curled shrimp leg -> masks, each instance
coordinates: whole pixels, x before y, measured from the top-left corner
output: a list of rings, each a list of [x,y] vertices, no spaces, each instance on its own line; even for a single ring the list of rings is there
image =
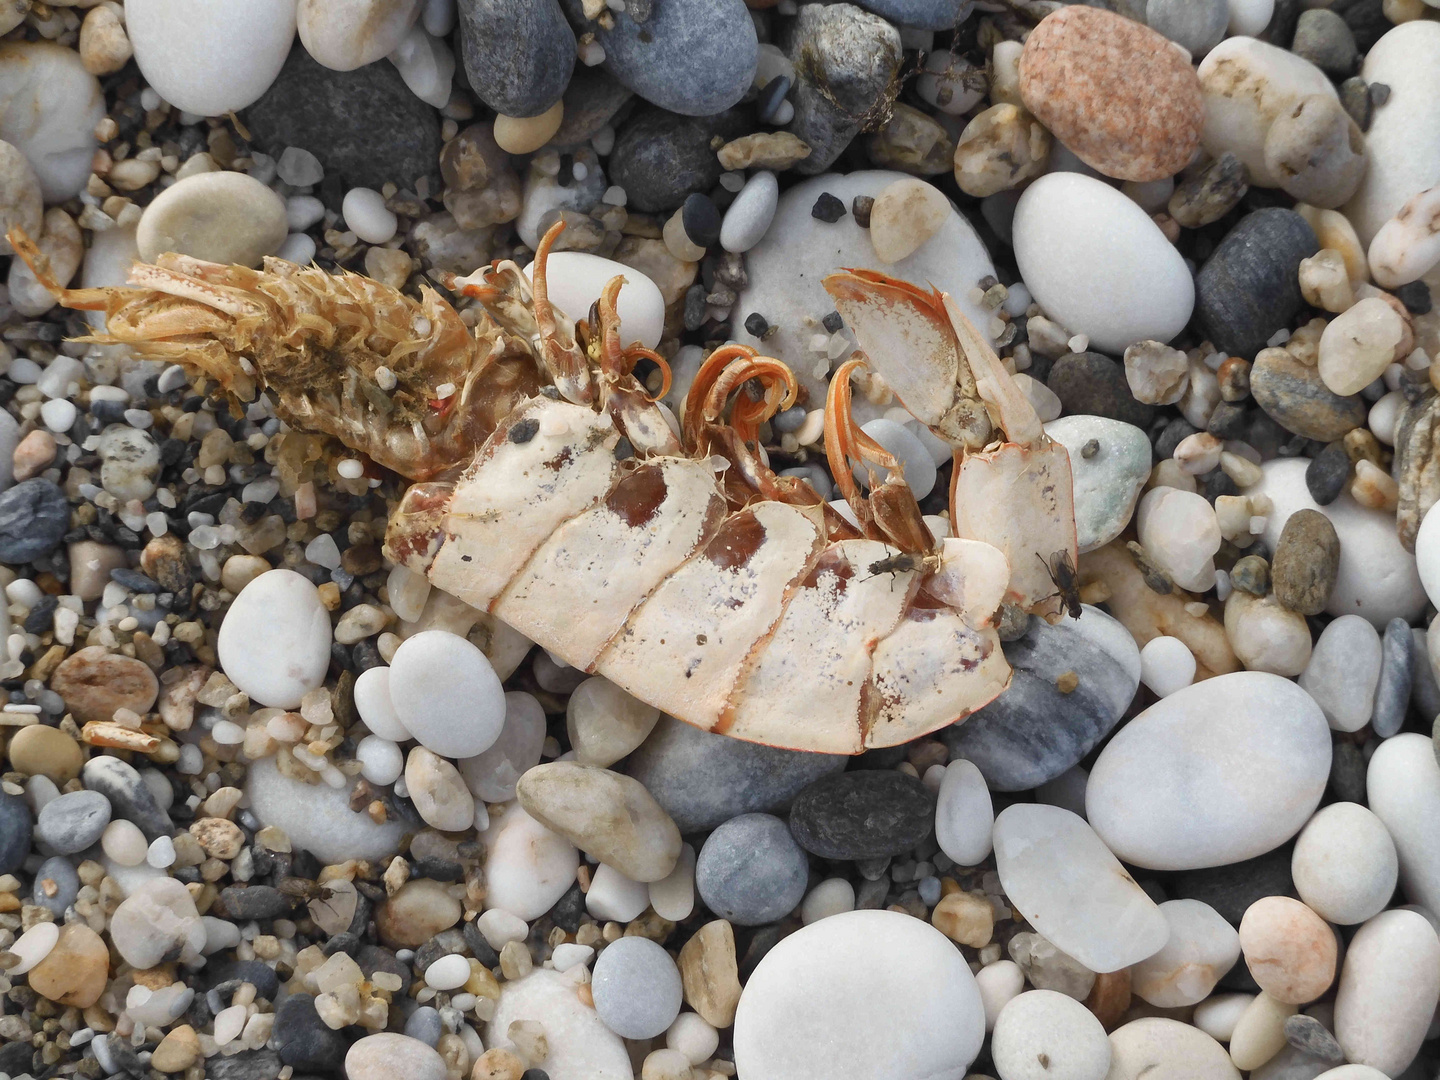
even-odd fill
[[[618,294],[626,279],[617,275],[606,284],[597,303],[600,330],[599,351],[599,381],[601,402],[640,456],[675,455],[680,452],[679,440],[662,411],[632,374],[635,360],[630,358],[635,346],[629,352],[621,347],[620,320],[617,308]],[[663,366],[668,377],[668,365]],[[541,273],[537,267],[537,281]]]

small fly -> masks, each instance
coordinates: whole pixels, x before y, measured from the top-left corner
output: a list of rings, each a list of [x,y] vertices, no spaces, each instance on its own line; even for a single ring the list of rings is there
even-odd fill
[[[295,877],[289,877],[280,881],[277,886],[277,891],[293,898],[303,900],[307,902],[317,900],[323,903],[328,901],[337,894],[327,886],[311,880]]]
[[[1036,555],[1057,589],[1056,593],[1050,595],[1060,597],[1070,617],[1074,619],[1080,619],[1082,612],[1077,571],[1067,549],[1053,553],[1048,563],[1037,551]]]
[[[893,575],[904,572],[930,573],[938,569],[941,561],[939,553],[899,553],[873,562],[868,567],[869,575],[865,580],[888,573]]]

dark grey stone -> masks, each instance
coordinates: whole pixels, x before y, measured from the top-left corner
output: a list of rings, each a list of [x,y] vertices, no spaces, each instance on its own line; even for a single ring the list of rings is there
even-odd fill
[[[1316,1018],[1302,1014],[1294,1014],[1284,1021],[1284,1034],[1289,1045],[1297,1050],[1333,1064],[1344,1063],[1345,1054],[1334,1035]]]
[[[1383,739],[1398,733],[1403,725],[1410,697],[1413,673],[1418,661],[1414,655],[1410,627],[1404,619],[1398,617],[1388,622],[1383,635],[1381,671],[1375,694],[1371,725],[1375,734]],[[1428,659],[1421,656],[1420,661],[1428,663]]]
[[[608,163],[612,181],[626,190],[628,207],[647,213],[675,210],[690,193],[709,191],[717,184],[722,168],[710,140],[718,135],[727,139],[742,132],[744,120],[734,113],[698,118],[674,114],[652,106],[637,109],[620,130]]]
[[[1360,748],[1351,742],[1341,741],[1334,745],[1328,783],[1331,791],[1339,800],[1364,804],[1366,800],[1366,762]]]
[[[1154,407],[1140,402],[1131,393],[1122,365],[1098,352],[1068,353],[1057,360],[1050,369],[1046,384],[1060,399],[1065,413],[1095,415],[1117,420],[1142,428],[1148,428],[1154,413]]]
[[[241,921],[272,919],[288,914],[295,905],[295,899],[271,886],[264,885],[238,886],[229,886],[221,890],[218,900],[218,907],[230,920]]]
[[[45,860],[37,870],[32,890],[32,902],[49,910],[59,922],[67,907],[74,902],[80,886],[78,874],[70,860],[61,856],[56,856]]]
[[[278,1006],[270,1045],[278,1054],[282,1063],[300,1071],[312,1071],[330,1074],[340,1074],[349,1042],[340,1032],[330,1029],[319,1017],[314,1004],[314,997],[307,994],[293,994]]]
[[[1266,896],[1297,896],[1290,869],[1293,846],[1288,844],[1276,850],[1243,862],[1181,873],[1174,878],[1171,890],[1174,898],[1195,899],[1207,903],[1229,922],[1238,925],[1246,909],[1255,901]]]
[[[629,11],[614,13],[611,30],[584,19],[582,0],[561,0],[568,16],[580,32],[592,32],[605,51],[604,66],[623,84],[643,98],[674,113],[691,116],[706,116],[721,112],[739,102],[751,85],[758,61],[758,40],[752,19],[742,0],[661,0],[653,5],[649,17],[638,23]]]
[[[106,797],[98,791],[82,790],[60,795],[46,804],[38,815],[35,831],[36,838],[58,853],[66,855],[81,851],[98,842],[101,834],[111,819],[112,809]]]
[[[0,1047],[0,1071],[12,1076],[17,1076],[30,1072],[33,1066],[36,1052],[30,1043],[16,1040]]]
[[[277,1080],[283,1066],[280,1055],[270,1048],[251,1051],[246,1051],[230,1056],[217,1055],[205,1061],[205,1074],[208,1080]]]
[[[773,922],[792,912],[804,897],[808,881],[808,859],[782,820],[769,814],[751,813],[732,818],[713,831],[701,849],[696,862],[696,888],[706,906],[717,915],[739,926],[755,926]]]
[[[741,814],[759,811],[780,813],[788,809],[796,794],[817,778],[844,769],[846,756],[809,753],[772,747],[713,734],[664,715],[642,745],[629,758],[625,771],[643,784],[685,834],[710,829]]]
[[[425,1043],[433,1048],[443,1032],[443,1024],[439,1013],[435,1008],[422,1005],[415,1010],[406,1021],[404,1027],[404,1034]]]
[[[914,776],[892,770],[848,771],[816,780],[797,796],[791,808],[790,829],[798,844],[809,852],[826,859],[849,860],[899,855],[921,844],[934,830],[935,796]]]
[[[1318,505],[1328,505],[1338,498],[1350,476],[1351,463],[1342,441],[1337,440],[1330,443],[1311,460],[1306,470],[1306,483],[1308,492]]]
[[[457,13],[464,72],[471,87],[487,106],[509,116],[530,117],[547,111],[564,93],[576,61],[576,38],[556,0],[459,0]]]
[[[1145,20],[1152,29],[1187,49],[1197,61],[1224,38],[1228,23],[1229,9],[1225,0],[1148,0],[1145,9]]]
[[[857,0],[860,7],[900,26],[924,30],[950,30],[969,15],[972,5],[970,0]]]
[[[111,805],[113,817],[130,821],[139,827],[149,841],[153,841],[162,835],[169,836],[172,826],[170,818],[160,807],[151,791],[134,767],[116,757],[103,755],[90,758],[82,768],[82,781],[87,789],[102,793]]]
[[[273,1001],[279,988],[278,975],[272,967],[260,960],[227,960],[215,956],[204,966],[202,978],[204,987],[210,989],[228,982],[247,982],[256,987],[257,996]],[[366,968],[368,975],[371,969]]]
[[[829,5],[815,3],[802,6],[793,28],[787,53],[797,71],[792,100],[796,111],[788,129],[811,147],[811,154],[795,166],[794,172],[813,176],[827,170],[861,129],[882,116],[903,56],[899,30],[887,21],[846,2]]]
[[[28,805],[19,798],[0,790],[0,874],[13,873],[19,869],[29,854],[33,832],[33,817]]]
[[[67,530],[69,522],[69,506],[65,494],[56,484],[40,477],[20,482],[0,493],[0,562],[17,565],[30,562],[54,550]]]
[[[1440,712],[1440,685],[1429,662],[1426,647],[1426,630],[1412,627],[1413,673],[1411,689],[1411,704],[1428,727]]]
[[[1196,281],[1196,312],[1202,328],[1218,348],[1251,360],[1277,330],[1287,327],[1304,303],[1298,280],[1298,264],[1318,251],[1318,243],[1310,225],[1296,211],[1274,207],[1254,211],[1241,219],[1219,245],[1201,269]]]
[[[1341,16],[1326,8],[1304,10],[1299,16],[1291,48],[1292,52],[1313,63],[1329,76],[1343,78],[1354,72],[1358,58],[1358,52],[1353,32]]]
[[[692,243],[699,247],[707,248],[718,242],[721,225],[721,216],[714,202],[708,195],[696,192],[687,197],[682,205],[682,223],[684,231]]]
[[[561,126],[551,140],[554,145],[563,146],[585,143],[610,121],[632,96],[632,92],[601,67],[587,67],[582,65],[573,72],[563,98],[564,104]]]
[[[1120,658],[1104,647],[1108,641],[1129,639],[1087,632],[1091,621],[1097,628],[1113,626],[1102,612],[1087,608],[1079,621],[1066,618],[1054,625],[1032,618],[1027,634],[1002,646],[1014,672],[1010,687],[978,712],[941,732],[953,759],[970,759],[981,771],[992,791],[1025,791],[1052,780],[1078,763],[1116,724],[1132,700],[1139,683],[1134,657]],[[1079,679],[1071,693],[1061,693],[1055,681],[1072,670]]]
[[[334,71],[317,64],[298,43],[267,93],[245,111],[244,119],[257,146],[276,157],[288,146],[301,146],[315,155],[326,170],[325,184],[340,193],[353,186],[381,187],[388,181],[409,189],[422,177],[431,178],[431,191],[439,191],[438,157],[441,147],[439,113],[411,92],[392,63],[376,62],[351,71]]]

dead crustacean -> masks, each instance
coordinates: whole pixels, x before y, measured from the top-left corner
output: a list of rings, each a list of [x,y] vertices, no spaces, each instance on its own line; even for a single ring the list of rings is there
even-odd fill
[[[896,460],[859,430],[850,416],[850,376],[866,359],[847,360],[829,384],[825,440],[833,472],[860,525],[844,519],[802,479],[775,475],[758,443],[759,424],[796,400],[797,382],[785,364],[736,344],[712,352],[697,375],[678,421],[646,393],[632,371],[640,358],[665,363],[648,349],[621,344],[615,277],[579,328],[547,300],[545,264],[558,224],[538,246],[532,287],[512,260],[446,282],[485,309],[474,331],[431,289],[417,301],[374,281],[268,259],[259,271],[172,255],[131,269],[130,288],[52,289],[65,306],[106,311],[107,333],[88,340],[131,345],[139,355],[189,364],[242,400],[268,390],[288,423],[327,434],[413,481],[388,525],[386,553],[462,601],[493,614],[576,667],[604,675],[640,699],[700,728],[782,747],[846,754],[901,743],[966,717],[1005,689],[1011,676],[992,623],[1005,599],[1054,618],[1059,605],[1035,567],[1035,554],[1076,550],[1068,463],[990,347],[945,297],[869,272],[837,275],[826,282],[877,370],[913,413],[956,448],[951,514],[958,536],[935,541]],[[25,236],[11,235],[16,251],[51,285],[43,257]],[[868,497],[851,479],[851,459],[870,471]]]

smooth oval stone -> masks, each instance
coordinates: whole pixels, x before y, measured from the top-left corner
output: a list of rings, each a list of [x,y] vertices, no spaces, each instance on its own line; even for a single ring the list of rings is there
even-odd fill
[[[325,784],[310,785],[281,776],[272,756],[252,763],[247,774],[246,790],[252,812],[263,824],[278,827],[288,836],[294,849],[309,851],[324,862],[338,862],[348,858],[384,859],[395,853],[404,834],[415,829],[415,825],[393,814],[384,824],[377,824],[366,813],[350,810],[348,788],[332,788]]]
[[[502,982],[500,998],[486,1032],[486,1046],[502,1046],[507,1043],[510,1026],[519,1021],[532,1021],[543,1026],[549,1052],[542,1069],[551,1080],[633,1080],[634,1074],[623,1040],[604,1025],[594,1008],[580,1000],[576,980],[555,970],[537,969],[522,979]]]
[[[1018,791],[1031,789],[1058,777],[1080,761],[1113,728],[1134,697],[1140,678],[1140,654],[1132,636],[1118,621],[1093,606],[1083,605],[1080,620],[1065,619],[1054,625],[1033,618],[1025,636],[1004,644],[1004,652],[1014,671],[1010,687],[989,704],[941,733],[954,758],[965,758],[978,766],[991,790]],[[1056,679],[1070,671],[1079,678],[1074,690],[1061,692]]]
[[[1366,247],[1378,231],[1411,197],[1440,183],[1440,23],[1421,19],[1390,28],[1368,51],[1360,75],[1367,84],[1384,83],[1391,91],[1384,106],[1377,109],[1365,137],[1370,164],[1357,192],[1343,210]]]
[[[87,789],[103,794],[112,807],[112,819],[128,820],[141,829],[148,841],[153,841],[163,835],[168,836],[172,829],[171,820],[142,775],[129,763],[107,754],[89,758],[82,769],[82,781]]]
[[[1007,1080],[1038,1080],[1064,1077],[1068,1080],[1102,1080],[1109,1065],[1111,1050],[1103,1025],[1085,1005],[1066,995],[1051,990],[1033,990],[1019,995],[1006,1004],[997,1017],[992,1038],[992,1058],[1000,1075]]]
[[[1332,744],[1324,715],[1309,695],[1287,679],[1261,672],[1238,672],[1213,678],[1176,692],[1141,713],[1112,738],[1095,763],[1087,789],[1087,818],[1100,836],[1122,860],[1150,869],[1187,870],[1242,861],[1275,848],[1298,832],[1318,804],[1328,782]]]
[[[612,943],[601,952],[594,966],[591,988],[597,1013],[609,1029],[628,1039],[648,1039],[664,1033],[679,1013],[682,1002],[681,976],[674,961],[660,945],[644,937],[629,936]]]
[[[31,902],[47,909],[57,917],[57,922],[61,922],[66,908],[74,902],[81,886],[77,871],[69,859],[59,856],[44,860],[36,872],[34,885],[31,896]]]
[[[1357,731],[1370,721],[1376,688],[1380,677],[1382,654],[1382,642],[1373,625],[1361,616],[1347,615],[1338,618],[1325,627],[1315,644],[1309,663],[1299,677],[1299,685],[1309,693],[1321,707],[1331,728],[1344,732]]]
[[[1383,739],[1398,733],[1404,722],[1410,697],[1416,662],[1409,625],[1405,620],[1395,618],[1387,623],[1382,641],[1382,662],[1375,697],[1371,728]]]
[[[1350,1063],[1370,1066],[1390,1076],[1399,1076],[1409,1065],[1425,1040],[1440,994],[1440,941],[1428,918],[1413,910],[1383,911],[1363,925],[1352,938],[1342,968],[1335,1000],[1335,1035]]]
[[[305,693],[322,685],[330,662],[331,629],[329,616],[314,585],[305,577],[287,568],[264,572],[246,585],[230,606],[220,627],[216,649],[220,665],[234,685],[260,704],[285,709],[298,708]]]
[[[61,854],[72,854],[83,850],[98,842],[101,834],[110,822],[112,811],[109,801],[99,791],[81,790],[63,794],[45,804],[36,820],[35,837]]]
[[[458,6],[461,49],[466,78],[481,100],[496,112],[513,117],[531,117],[543,113],[561,98],[570,80],[575,61],[576,41],[557,0],[532,0],[520,4],[510,0],[463,0]]]
[[[937,793],[935,829],[937,842],[944,853],[960,866],[976,866],[991,854],[994,816],[993,803],[982,774],[974,763],[962,759],[950,761]]]
[[[1119,536],[1131,519],[1141,491],[1150,475],[1152,451],[1150,442],[1144,431],[1132,424],[1100,416],[1068,415],[1044,425],[1046,434],[1067,449],[1071,465],[1078,549],[1081,555],[1103,546]],[[1088,458],[1082,452],[1093,438],[1098,446]]]
[[[1287,327],[1304,303],[1298,280],[1299,262],[1315,254],[1319,245],[1311,226],[1295,211],[1272,207],[1255,211],[1240,220],[1210,256],[1196,278],[1196,312],[1210,339],[1223,351],[1252,360],[1277,330]]]
[[[1069,172],[1044,175],[1027,188],[1017,204],[1012,227],[1013,246],[1024,283],[1048,315],[1072,333],[1086,335],[1094,348],[1117,355],[1131,344],[1143,340],[1169,341],[1188,323],[1195,304],[1195,287],[1183,259],[1143,209],[1117,190],[1099,180]]]
[[[760,925],[777,921],[794,910],[805,896],[808,863],[804,853],[781,820],[771,815],[754,813],[735,817],[712,832],[699,853],[695,867],[696,887],[706,905],[719,916],[741,926]]]
[[[1359,614],[1380,628],[1396,616],[1412,623],[1419,617],[1427,599],[1413,557],[1398,540],[1393,513],[1360,506],[1346,491],[1325,507],[1315,503],[1304,480],[1309,461],[1304,458],[1277,458],[1262,465],[1263,479],[1246,494],[1264,494],[1273,504],[1260,539],[1272,552],[1291,513],[1303,508],[1315,509],[1329,517],[1340,540],[1339,568],[1326,610],[1331,615]]]
[[[383,1032],[365,1036],[350,1046],[345,1056],[344,1069],[347,1080],[385,1080],[397,1076],[403,1076],[410,1080],[444,1080],[446,1073],[445,1061],[436,1050],[417,1039],[402,1034]]]
[[[1146,1017],[1128,1022],[1110,1033],[1112,1056],[1108,1080],[1240,1080],[1241,1074],[1222,1045],[1199,1029],[1173,1019],[1158,1017]]]
[[[1395,844],[1382,820],[1368,808],[1352,802],[1335,802],[1317,812],[1298,836],[1290,867],[1301,899],[1325,920],[1346,926],[1360,923],[1382,911],[1392,897],[1398,877],[1398,859]]]
[[[264,256],[276,254],[288,234],[284,200],[247,173],[227,172],[197,173],[183,178],[157,196],[142,214],[135,236],[141,257],[152,263],[160,254],[173,251],[215,263],[258,266]]]
[[[48,42],[9,41],[0,46],[0,137],[21,151],[39,179],[45,203],[54,204],[75,197],[86,187],[96,146],[94,127],[105,114],[106,102],[99,82],[84,66],[76,49]]]
[[[499,680],[484,653],[464,637],[441,630],[429,630],[408,637],[393,655],[389,679],[390,700],[402,725],[426,748],[445,757],[464,758],[479,755],[496,743],[503,728],[506,704]]]
[[[860,770],[824,777],[812,783],[795,798],[790,811],[790,831],[803,849],[827,859],[864,859],[891,856],[913,848],[929,836],[934,825],[935,797],[917,778],[891,770]]]
[[[626,281],[619,294],[616,306],[621,322],[622,340],[628,344],[636,340],[650,349],[658,345],[663,329],[665,304],[660,290],[650,278],[633,268],[603,257],[584,252],[552,252],[547,263],[547,284],[551,301],[574,320],[584,320],[608,281],[616,276],[623,276]],[[534,262],[525,267],[526,279],[533,279]]]
[[[997,816],[994,831],[996,866],[1006,897],[1040,935],[1087,968],[1098,973],[1117,971],[1155,954],[1165,945],[1170,929],[1162,912],[1128,874],[1086,820],[1057,806],[1016,803]]]
[[[29,855],[34,823],[30,807],[19,797],[0,790],[0,873],[7,874],[17,871]]]
[[[134,0],[125,10],[126,30],[134,48],[136,62],[148,83],[168,104],[204,116],[218,116],[250,105],[268,89],[283,65],[296,31],[296,0]]]
[[[1381,743],[1370,760],[1365,779],[1370,810],[1384,823],[1392,838],[1398,855],[1400,884],[1407,898],[1431,911],[1440,911],[1440,769],[1430,737],[1414,733],[1402,733]]]
[[[493,814],[490,827],[482,834],[486,847],[485,877],[487,888],[487,903],[529,922],[545,914],[565,895],[575,880],[579,864],[579,852],[567,839],[538,822],[517,804],[511,804]]]
[[[1160,903],[1159,908],[1169,927],[1169,936],[1163,948],[1131,968],[1131,982],[1134,993],[1150,1004],[1164,1008],[1194,1005],[1208,997],[1217,983],[1239,959],[1241,948],[1238,932],[1213,908],[1197,899],[1177,899]]]
[[[628,758],[625,767],[629,775],[641,782],[685,834],[711,829],[737,815],[759,811],[779,814],[787,810],[795,796],[816,778],[844,770],[846,756],[800,752],[743,741],[707,732],[663,714],[645,742]]]
[[[979,1052],[985,1033],[985,1011],[975,981],[959,949],[927,923],[893,911],[861,910],[833,915],[790,934],[767,952],[745,984],[735,1016],[734,1037],[735,1064],[741,1076],[772,1080],[891,1080],[898,1076],[959,1080]]]

